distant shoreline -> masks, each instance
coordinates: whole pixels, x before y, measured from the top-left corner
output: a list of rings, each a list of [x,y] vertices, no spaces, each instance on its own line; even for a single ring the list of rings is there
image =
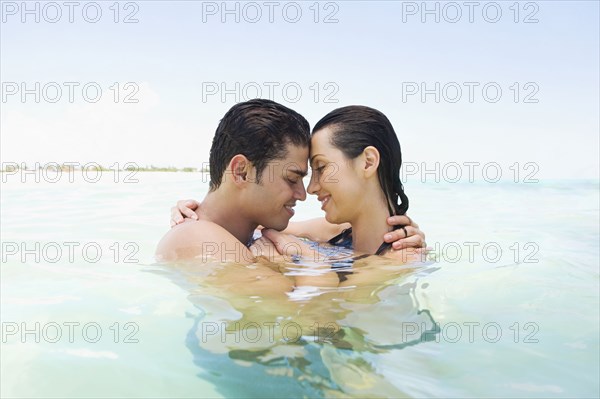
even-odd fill
[[[11,162],[9,163],[3,163],[0,173],[13,173],[20,170],[34,171],[36,170],[69,172],[80,171],[124,171],[147,172],[171,172],[200,173],[209,173],[209,169],[205,167],[203,168],[188,167],[178,168],[171,166],[157,166],[151,165],[142,167],[130,162],[123,164],[121,168],[117,162],[113,167],[105,167],[96,163],[81,164],[73,165],[74,163],[67,164],[49,163],[43,164],[35,163],[33,167],[23,163],[18,163]]]

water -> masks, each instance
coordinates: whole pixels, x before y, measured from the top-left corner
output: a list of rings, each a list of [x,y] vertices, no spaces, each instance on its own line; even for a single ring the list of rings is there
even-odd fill
[[[1,397],[280,397],[284,396],[329,397],[599,397],[599,182],[563,181],[532,184],[406,184],[411,201],[410,213],[426,233],[433,260],[409,267],[379,266],[388,274],[381,283],[360,288],[317,292],[305,289],[304,295],[263,297],[253,294],[254,286],[247,268],[156,264],[153,259],[154,246],[168,228],[168,209],[177,198],[201,198],[207,189],[199,174],[137,173],[138,183],[115,183],[111,175],[98,182],[21,183],[13,179],[2,185],[1,200],[2,267],[1,272],[2,326]],[[298,208],[297,214],[307,217],[320,216],[319,205],[312,199]]]

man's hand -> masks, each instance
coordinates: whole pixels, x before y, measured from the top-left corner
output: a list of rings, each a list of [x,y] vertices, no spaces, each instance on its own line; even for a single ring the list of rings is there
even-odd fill
[[[392,247],[397,250],[407,248],[422,248],[426,247],[425,234],[420,230],[418,225],[407,216],[394,216],[387,218],[387,223],[391,226],[395,226],[402,225],[406,227],[400,228],[385,234],[384,237],[384,241],[388,243],[392,243]]]
[[[263,236],[269,239],[273,244],[280,255],[288,262],[294,262],[294,259],[302,260],[310,262],[319,262],[320,258],[318,250],[312,248],[302,240],[292,235],[283,233],[272,229],[263,229],[262,232]]]
[[[332,270],[330,265],[321,258],[317,249],[313,249],[303,241],[292,235],[279,232],[272,229],[263,229],[263,238],[268,239],[275,248],[281,255],[284,261],[288,263],[288,267],[291,265],[296,267],[288,270],[293,272],[296,289],[303,287],[337,288],[339,284],[339,279],[336,273]]]
[[[171,208],[171,222],[170,220],[171,227],[173,227],[184,222],[186,218],[190,218],[194,220],[198,220],[198,217],[194,211],[200,206],[200,203],[192,199],[187,200],[181,200],[177,202],[177,205]]]

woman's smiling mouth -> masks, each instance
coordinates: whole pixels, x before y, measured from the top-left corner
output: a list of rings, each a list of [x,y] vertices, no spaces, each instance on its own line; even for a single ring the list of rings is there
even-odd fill
[[[326,205],[329,201],[330,199],[330,195],[326,195],[328,196],[320,197],[317,199],[322,203],[321,208],[323,211]]]

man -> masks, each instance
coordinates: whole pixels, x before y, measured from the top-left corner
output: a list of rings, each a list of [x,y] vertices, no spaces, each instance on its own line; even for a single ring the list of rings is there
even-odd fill
[[[159,260],[168,261],[198,258],[204,261],[213,258],[219,261],[233,261],[241,263],[252,263],[255,255],[249,249],[255,229],[260,225],[277,230],[283,230],[287,227],[297,201],[306,200],[306,192],[302,178],[307,175],[310,137],[309,123],[300,114],[282,105],[269,100],[256,99],[233,106],[225,115],[217,128],[210,152],[210,183],[209,192],[193,213],[186,214],[196,221],[178,225],[169,231],[158,244],[156,255]],[[412,245],[422,246],[421,232],[415,224],[410,233],[418,238]],[[390,223],[411,223],[407,216],[390,217]],[[387,234],[385,239],[388,243],[402,238],[393,231],[390,238]],[[325,229],[338,230],[339,226],[325,224]]]

